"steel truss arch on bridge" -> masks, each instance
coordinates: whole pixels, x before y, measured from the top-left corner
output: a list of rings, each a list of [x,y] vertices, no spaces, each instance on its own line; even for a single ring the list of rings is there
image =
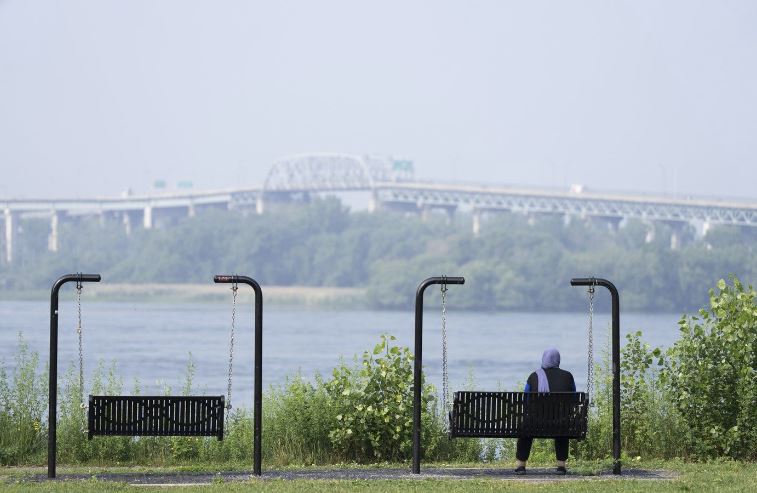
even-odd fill
[[[390,156],[348,154],[342,153],[315,153],[290,156],[277,160],[270,169],[263,186],[263,193],[272,192],[342,191],[365,190],[374,190],[378,183],[405,181],[412,179],[412,170],[395,167],[395,162]]]

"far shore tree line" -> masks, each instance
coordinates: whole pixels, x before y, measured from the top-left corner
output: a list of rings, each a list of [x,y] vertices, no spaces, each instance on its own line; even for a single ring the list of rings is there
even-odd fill
[[[679,249],[670,249],[670,228],[657,223],[653,240],[648,241],[648,225],[632,220],[619,229],[610,229],[600,221],[575,219],[566,225],[561,217],[545,216],[528,217],[510,213],[493,214],[484,222],[479,235],[473,236],[469,218],[459,214],[452,222],[434,214],[424,220],[417,216],[388,211],[372,213],[348,211],[337,199],[322,199],[306,205],[282,206],[261,216],[209,210],[169,228],[147,230],[135,229],[128,236],[121,224],[85,219],[61,223],[59,252],[46,252],[48,221],[30,219],[22,221],[14,264],[0,264],[0,291],[48,289],[53,279],[62,274],[79,271],[102,273],[105,282],[134,283],[207,283],[213,274],[233,271],[255,277],[262,285],[337,286],[367,288],[366,303],[373,308],[406,308],[412,305],[416,285],[428,275],[465,275],[467,284],[453,293],[456,308],[496,310],[571,310],[583,308],[578,290],[569,288],[570,277],[594,275],[612,280],[621,289],[623,310],[685,311],[706,303],[705,287],[732,273],[749,285],[757,278],[757,232],[746,228],[716,227],[697,240],[691,231]]]

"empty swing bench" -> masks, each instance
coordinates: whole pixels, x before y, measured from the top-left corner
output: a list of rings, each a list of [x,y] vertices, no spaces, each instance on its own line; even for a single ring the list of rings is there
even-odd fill
[[[83,283],[101,281],[101,275],[76,273],[62,276],[54,282],[51,292],[50,315],[50,347],[48,417],[49,421],[47,464],[47,477],[56,478],[57,432],[57,383],[59,292],[63,284],[76,281],[77,329],[79,344],[79,399],[83,408],[87,408],[87,428],[85,432],[90,440],[97,436],[182,436],[215,437],[219,440],[223,440],[225,410],[231,410],[232,380],[238,284],[246,284],[252,287],[255,294],[254,324],[255,330],[253,429],[253,475],[261,475],[262,452],[262,312],[263,308],[262,291],[257,281],[247,276],[229,275],[214,275],[214,283],[232,284],[232,307],[228,365],[227,396],[160,396],[90,395],[86,405],[83,398],[84,385],[81,302]]]
[[[88,411],[88,436],[90,440],[95,436],[214,436],[222,441],[224,430],[224,417],[225,401],[224,396],[96,396],[90,395]]]

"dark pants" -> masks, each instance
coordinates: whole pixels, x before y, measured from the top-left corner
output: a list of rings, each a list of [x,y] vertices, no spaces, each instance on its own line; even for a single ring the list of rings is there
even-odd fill
[[[518,438],[516,449],[516,459],[524,462],[528,460],[533,442],[533,438]],[[566,461],[568,457],[569,447],[569,438],[554,438],[556,459],[559,461]]]

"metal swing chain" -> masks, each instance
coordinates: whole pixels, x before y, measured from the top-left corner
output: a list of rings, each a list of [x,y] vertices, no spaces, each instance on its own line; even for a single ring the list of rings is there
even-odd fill
[[[442,383],[443,387],[442,392],[442,403],[444,415],[443,424],[444,422],[445,432],[449,427],[449,413],[451,409],[449,392],[448,369],[447,346],[446,313],[446,298],[448,289],[446,284],[441,284],[441,291],[442,315],[442,322],[441,326],[442,332],[442,375],[443,379]]]
[[[77,325],[76,330],[78,338],[79,373],[79,388],[80,406],[83,410],[86,406],[84,399],[84,381],[83,358],[83,340],[82,325],[81,296],[83,288],[83,285],[80,280],[76,282],[76,293],[77,315]]]
[[[594,404],[593,396],[594,380],[594,368],[593,345],[593,326],[594,304],[594,299],[595,289],[592,284],[587,290],[589,302],[589,306],[588,325],[587,329],[588,335],[588,351],[587,374],[587,397],[591,406]]]
[[[231,400],[232,390],[233,364],[233,357],[235,337],[235,332],[236,310],[238,285],[235,281],[231,286],[232,294],[232,312],[231,325],[229,349],[228,377],[227,388],[227,398],[226,409],[228,410],[232,409],[232,404]]]

